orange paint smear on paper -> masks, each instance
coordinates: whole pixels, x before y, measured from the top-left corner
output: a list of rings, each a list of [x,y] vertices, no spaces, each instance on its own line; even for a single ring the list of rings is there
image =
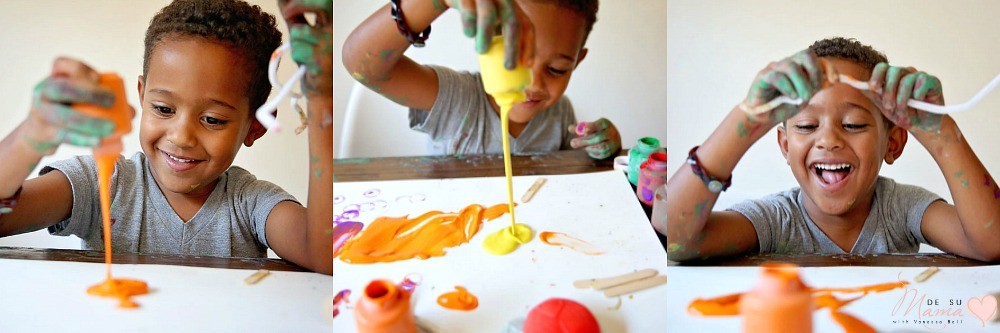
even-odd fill
[[[508,211],[508,204],[500,204],[485,208],[477,203],[464,208],[458,213],[445,213],[438,211],[432,211],[411,219],[407,217],[379,217],[343,246],[339,258],[345,262],[357,264],[366,263],[389,262],[414,258],[426,259],[432,257],[445,255],[445,249],[466,243],[478,232],[482,222],[498,218]]]
[[[590,255],[598,255],[606,253],[600,250],[593,244],[560,232],[552,232],[546,231],[539,234],[539,237],[544,244],[555,246],[564,246],[579,252]]]
[[[830,310],[832,318],[848,332],[876,332],[871,326],[858,318],[846,313],[841,312],[840,308],[862,298],[868,294],[882,292],[905,287],[909,283],[906,281],[895,282],[848,288],[816,288],[805,286],[811,294],[815,309],[826,308]],[[746,293],[737,293],[706,299],[697,298],[690,303],[687,310],[691,315],[712,316],[731,316],[740,314],[740,299]],[[861,295],[851,298],[841,299],[834,296],[835,293],[846,294],[852,294],[861,293]]]
[[[478,307],[478,301],[477,297],[468,292],[467,289],[461,286],[455,286],[456,291],[453,291],[443,294],[438,297],[437,302],[442,307],[455,310],[470,311]]]
[[[98,170],[100,204],[103,226],[103,234],[106,268],[106,278],[102,283],[89,287],[87,292],[92,295],[118,298],[120,308],[135,308],[139,305],[131,300],[132,296],[148,293],[148,286],[144,281],[128,279],[113,279],[111,273],[112,253],[110,208],[111,204],[110,179],[114,171],[115,164],[122,150],[121,137],[131,131],[131,121],[133,113],[127,103],[123,81],[116,73],[102,73],[99,78],[99,85],[115,93],[115,99],[112,107],[106,108],[93,105],[82,104],[73,106],[77,111],[91,116],[104,118],[113,122],[116,130],[110,135],[102,140],[101,144],[93,150]]]

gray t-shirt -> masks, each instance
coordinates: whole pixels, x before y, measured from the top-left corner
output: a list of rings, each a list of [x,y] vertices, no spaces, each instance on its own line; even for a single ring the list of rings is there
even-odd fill
[[[479,73],[459,72],[445,67],[431,66],[437,74],[439,87],[435,102],[431,110],[409,109],[410,128],[430,135],[432,141],[430,153],[440,155],[487,154],[502,153],[501,125],[499,115],[493,108],[485,91]],[[510,142],[512,154],[530,154],[572,149],[570,145],[571,136],[567,129],[576,123],[573,107],[566,96],[562,96],[553,106],[538,113],[530,120],[521,134],[515,138],[511,137]]]
[[[112,253],[153,253],[232,257],[266,257],[265,222],[272,208],[281,201],[296,201],[293,197],[272,183],[257,179],[246,170],[233,166],[222,174],[215,188],[199,211],[187,222],[182,221],[169,204],[151,174],[145,157],[140,151],[129,159],[119,158],[111,181],[112,204],[111,215],[115,222],[112,226]],[[92,156],[79,156],[56,162],[42,169],[40,175],[57,169],[67,176],[71,184],[74,202],[70,218],[47,228],[51,234],[61,236],[76,235],[82,239],[82,248],[86,250],[103,250],[103,225],[101,217],[96,164]]]
[[[928,243],[921,233],[921,221],[927,207],[936,200],[943,200],[937,195],[920,187],[897,183],[891,179],[879,176],[877,180],[872,207],[859,236],[850,253],[856,254],[905,253],[917,253],[921,243]],[[809,217],[803,205],[804,193],[797,187],[787,191],[770,195],[761,199],[747,200],[734,205],[728,209],[740,213],[749,219],[756,230],[761,253],[796,253],[845,254]]]

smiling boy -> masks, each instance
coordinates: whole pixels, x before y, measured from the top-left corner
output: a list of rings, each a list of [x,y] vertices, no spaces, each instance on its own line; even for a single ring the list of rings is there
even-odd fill
[[[309,175],[309,209],[303,206],[279,187],[231,164],[242,145],[250,146],[266,132],[251,112],[264,103],[271,89],[266,72],[271,53],[282,42],[274,17],[242,1],[175,0],[152,19],[146,33],[143,69],[137,85],[141,108],[139,138],[142,151],[127,159],[119,158],[111,181],[113,252],[178,254],[235,257],[265,257],[269,247],[281,257],[315,272],[332,273],[332,242],[328,233],[332,216],[332,128],[322,120],[329,115],[333,91],[304,90],[309,99],[309,138],[315,176]],[[95,165],[91,155],[56,162],[42,169],[38,178],[24,180],[32,165],[64,143],[93,147],[113,129],[109,122],[77,113],[69,105],[82,102],[108,106],[114,96],[96,85],[97,72],[78,61],[62,57],[54,63],[51,76],[38,85],[29,117],[0,143],[0,154],[8,159],[0,171],[0,198],[18,198],[8,214],[0,215],[0,235],[10,235],[46,228],[54,235],[78,235],[85,249],[104,249]],[[292,26],[306,10],[317,13],[317,25],[330,27],[330,8],[308,8],[295,0],[280,2]],[[330,82],[328,61],[325,70],[309,61],[310,73],[328,73],[324,76],[307,75],[307,87],[319,87]]]
[[[1000,217],[999,189],[951,118],[909,108],[904,102],[910,98],[943,105],[942,86],[936,77],[908,68],[888,66],[886,56],[854,40],[835,38],[817,41],[807,50],[768,66],[758,74],[743,105],[734,109],[702,145],[691,150],[687,163],[668,181],[668,206],[666,220],[654,218],[654,228],[667,236],[669,257],[675,261],[731,255],[752,251],[764,253],[915,253],[922,242],[961,256],[987,261],[1000,260],[1000,227],[993,222]],[[800,187],[759,199],[743,201],[724,211],[711,210],[719,194],[732,182],[731,173],[746,150],[773,127],[780,124],[776,141]],[[931,153],[946,179],[956,204],[950,205],[935,194],[916,186],[899,184],[878,174],[883,162],[893,164],[901,155],[910,133]],[[803,99],[803,105],[784,104],[760,115],[747,112],[780,96]],[[871,89],[863,91],[838,81],[840,73],[866,82]]]
[[[532,74],[532,84],[525,89],[526,101],[515,104],[509,114],[509,133],[500,133],[499,108],[492,96],[485,94],[479,73],[459,72],[445,67],[420,65],[403,55],[412,43],[399,30],[388,5],[378,10],[352,32],[344,44],[343,61],[346,68],[361,83],[397,103],[409,108],[411,129],[426,133],[431,137],[435,153],[452,155],[473,154],[495,154],[502,151],[502,135],[510,135],[511,152],[515,154],[541,153],[573,148],[584,148],[591,157],[598,159],[611,157],[620,150],[621,140],[618,131],[611,122],[604,118],[582,125],[579,134],[572,105],[563,94],[574,71],[587,55],[586,40],[597,18],[598,1],[535,0],[408,0],[400,2],[399,10],[405,19],[405,27],[411,33],[423,31],[449,8],[455,8],[462,16],[465,35],[476,38],[476,48],[479,53],[485,52],[495,32],[502,31],[505,41],[505,65],[509,70],[518,62],[528,67]]]

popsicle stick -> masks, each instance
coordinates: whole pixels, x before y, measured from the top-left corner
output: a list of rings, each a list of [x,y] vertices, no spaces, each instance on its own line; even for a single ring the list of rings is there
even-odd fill
[[[532,199],[532,198],[542,185],[546,182],[546,178],[538,178],[522,197],[522,203],[525,203]]]
[[[662,275],[657,276],[649,277],[644,279],[617,286],[604,290],[604,295],[607,297],[614,297],[647,289],[667,283],[667,277]]]
[[[590,279],[578,280],[574,282],[574,286],[579,289],[592,288],[596,290],[600,290],[634,281],[651,277],[658,274],[657,270],[653,269],[644,269],[639,271],[612,277],[596,279]]]
[[[257,283],[270,274],[270,271],[265,269],[261,269],[244,279],[244,282],[249,285],[253,285]]]
[[[915,277],[915,282],[922,283],[926,281],[932,276],[940,270],[938,267],[936,267],[932,266],[925,270]]]

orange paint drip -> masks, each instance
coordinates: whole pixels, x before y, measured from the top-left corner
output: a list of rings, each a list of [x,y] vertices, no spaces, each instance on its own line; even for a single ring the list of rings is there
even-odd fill
[[[106,280],[87,289],[88,294],[102,296],[120,298],[119,306],[123,308],[135,308],[139,305],[131,300],[131,296],[148,293],[148,287],[144,281],[125,279],[113,279],[111,272],[112,254],[110,208],[111,204],[110,193],[110,179],[114,171],[115,163],[123,149],[121,141],[121,137],[131,131],[131,119],[133,115],[127,103],[123,81],[116,73],[104,73],[99,76],[99,84],[115,94],[114,104],[109,108],[86,104],[73,105],[74,109],[81,113],[110,120],[114,123],[115,131],[109,136],[104,138],[99,146],[93,150],[98,170],[100,204],[103,226],[103,236],[105,252],[106,272]]]
[[[814,288],[802,285],[811,295],[813,310],[817,309],[826,308],[830,310],[832,318],[847,332],[875,332],[874,328],[855,316],[839,311],[843,307],[860,299],[870,293],[877,293],[905,287],[908,283],[906,280],[897,282],[877,284],[867,286],[844,288]],[[706,299],[697,298],[689,304],[687,310],[691,315],[710,316],[717,316],[748,315],[741,310],[741,302],[745,302],[748,293],[737,293]],[[769,263],[763,265],[765,271],[786,279],[793,278],[799,282],[797,269],[795,265]],[[851,298],[841,299],[833,294],[856,294],[861,292],[861,295]],[[793,318],[785,316],[781,318],[772,318],[775,320],[786,321]]]
[[[477,297],[467,292],[467,289],[461,286],[455,286],[456,291],[452,291],[441,295],[438,297],[437,302],[442,307],[455,310],[470,311],[478,307],[478,301]]]
[[[482,222],[498,218],[508,211],[508,204],[500,204],[485,208],[477,203],[464,208],[458,213],[445,213],[438,211],[431,211],[412,219],[406,217],[379,217],[343,246],[339,258],[345,262],[358,264],[365,263],[389,262],[414,258],[424,259],[445,255],[445,249],[466,243],[478,232]]]
[[[563,233],[557,232],[550,232],[546,231],[539,234],[539,237],[544,244],[555,246],[564,246],[579,252],[590,255],[598,255],[606,253],[598,249],[597,247],[590,243]]]

